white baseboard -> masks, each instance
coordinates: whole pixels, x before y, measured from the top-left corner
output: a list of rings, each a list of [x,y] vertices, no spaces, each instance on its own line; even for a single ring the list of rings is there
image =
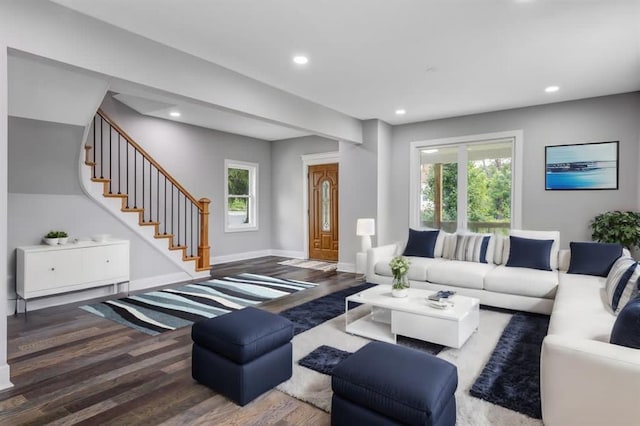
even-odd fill
[[[355,273],[356,269],[355,264],[353,263],[339,262],[337,265],[337,270],[341,272],[344,272]]]
[[[6,389],[12,387],[13,385],[10,380],[10,370],[9,365],[5,364],[0,366],[0,390]]]
[[[212,265],[231,262],[256,258],[261,257],[269,256],[272,250],[258,250],[260,251],[245,252],[227,255],[219,256],[215,256],[211,257],[210,261]]]
[[[299,259],[305,259],[305,253],[302,251],[279,250],[278,250],[274,249],[270,250],[270,255],[273,256],[285,257]]]

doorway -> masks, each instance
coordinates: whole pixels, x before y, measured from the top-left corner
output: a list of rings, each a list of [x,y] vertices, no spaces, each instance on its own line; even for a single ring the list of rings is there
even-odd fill
[[[338,261],[338,255],[339,240],[338,205],[339,167],[337,163],[310,165],[308,169],[308,225],[309,259],[332,261]]]

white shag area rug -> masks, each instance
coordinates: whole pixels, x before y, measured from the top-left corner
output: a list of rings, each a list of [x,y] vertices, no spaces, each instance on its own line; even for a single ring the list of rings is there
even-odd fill
[[[337,268],[337,263],[333,262],[328,262],[311,260],[299,259],[291,259],[277,263],[281,265],[298,267],[302,268],[318,270],[326,272],[335,271]]]
[[[469,390],[481,372],[489,358],[511,316],[510,314],[486,310],[480,310],[480,328],[470,338],[461,349],[445,348],[437,356],[450,362],[457,366],[459,383],[456,393],[457,415],[457,426],[507,425],[512,426],[541,426],[542,422],[519,413],[471,396]],[[341,315],[294,337],[293,342],[293,377],[276,388],[293,397],[309,403],[325,411],[330,412],[332,395],[331,386],[331,377],[298,365],[297,361],[321,345],[328,345],[345,351],[354,352],[370,341],[367,339],[345,333],[345,317]],[[356,309],[364,313],[367,308],[363,306]]]

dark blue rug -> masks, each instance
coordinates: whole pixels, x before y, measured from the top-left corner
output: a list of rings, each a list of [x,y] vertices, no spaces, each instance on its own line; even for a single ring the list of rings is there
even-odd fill
[[[484,369],[470,390],[470,395],[538,419],[542,419],[540,393],[540,356],[542,341],[547,333],[549,322],[549,316],[524,313],[516,313],[510,320]]]
[[[306,367],[326,375],[331,375],[334,367],[353,353],[345,351],[326,345],[322,345],[314,350],[298,361],[299,365]],[[444,347],[441,345],[401,336],[397,336],[397,344],[422,351],[436,356]]]
[[[313,300],[281,312],[280,315],[292,321],[294,325],[294,335],[301,333],[344,313],[345,307],[344,299],[349,296],[374,286],[376,284],[365,283],[358,286],[345,289]],[[357,306],[357,302],[352,305]]]
[[[352,355],[352,353],[345,351],[326,345],[322,345],[314,350],[298,361],[299,365],[306,367],[326,375],[331,375],[334,367],[338,365],[342,361]]]

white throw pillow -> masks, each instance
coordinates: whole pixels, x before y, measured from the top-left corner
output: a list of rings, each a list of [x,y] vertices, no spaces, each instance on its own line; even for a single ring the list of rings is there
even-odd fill
[[[553,240],[550,256],[550,262],[549,264],[552,270],[558,270],[558,257],[560,242],[560,235],[559,231],[542,231],[520,230],[512,229],[509,234],[516,237],[540,240]],[[509,239],[507,238],[504,243],[503,258],[503,263],[508,262],[509,252]]]
[[[493,240],[494,240],[493,257],[493,263],[498,265],[503,263],[503,256],[504,242],[506,237],[502,235],[494,235]]]
[[[457,233],[449,233],[442,231],[441,232],[444,241],[442,257],[448,259],[453,259],[455,255],[456,246],[457,242]]]

